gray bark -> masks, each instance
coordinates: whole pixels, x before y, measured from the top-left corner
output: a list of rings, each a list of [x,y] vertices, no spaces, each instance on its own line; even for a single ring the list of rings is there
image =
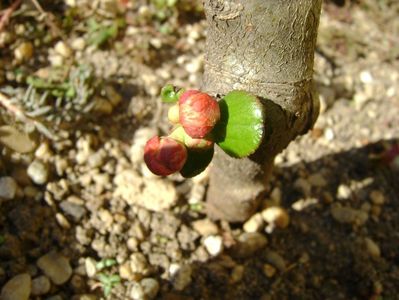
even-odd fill
[[[212,165],[207,200],[208,215],[213,218],[236,222],[244,221],[255,211],[266,190],[265,186],[273,165],[275,155],[281,151],[298,135],[307,132],[312,126],[317,118],[319,106],[318,98],[314,90],[312,81],[314,53],[321,6],[321,0],[205,0],[204,5],[208,27],[203,90],[215,95],[223,95],[232,90],[246,90],[262,98],[266,113],[265,127],[266,133],[262,144],[256,152],[248,158],[236,159],[230,157],[220,150],[216,152]]]

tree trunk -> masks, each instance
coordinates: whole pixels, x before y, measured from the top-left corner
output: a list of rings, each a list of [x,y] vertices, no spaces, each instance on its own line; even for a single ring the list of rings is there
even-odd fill
[[[266,115],[265,125],[266,131],[262,144],[254,154],[247,158],[241,159],[231,158],[218,148],[211,169],[210,182],[207,197],[207,207],[209,216],[216,219],[222,219],[233,222],[242,222],[253,214],[265,193],[267,180],[272,168],[275,155],[281,151],[298,135],[307,132],[313,125],[318,115],[319,102],[312,83],[314,52],[322,0],[297,0],[293,1],[271,0],[205,0],[204,5],[208,26],[205,67],[203,89],[211,94],[223,95],[233,90],[244,90],[259,96],[264,104]]]

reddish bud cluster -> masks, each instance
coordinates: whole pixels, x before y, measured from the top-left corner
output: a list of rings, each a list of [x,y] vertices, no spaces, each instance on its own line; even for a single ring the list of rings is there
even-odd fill
[[[220,118],[220,110],[217,101],[209,95],[196,90],[188,90],[182,94],[179,100],[179,120],[187,134],[194,138],[204,138],[213,128]]]
[[[144,160],[150,170],[155,174],[161,176],[166,176],[181,170],[185,163],[187,158],[187,150],[185,146],[181,143],[172,138],[168,137],[161,137],[155,136],[148,141],[145,146],[144,151]]]
[[[181,95],[177,105],[170,107],[168,114],[168,119],[174,124],[182,124],[177,126],[170,136],[166,137],[161,137],[155,136],[148,141],[144,149],[144,160],[148,167],[155,175],[166,176],[179,171],[182,169],[187,159],[187,148],[198,149],[208,149],[213,146],[213,142],[208,135],[220,118],[220,109],[217,101],[207,94],[196,90],[188,90]]]

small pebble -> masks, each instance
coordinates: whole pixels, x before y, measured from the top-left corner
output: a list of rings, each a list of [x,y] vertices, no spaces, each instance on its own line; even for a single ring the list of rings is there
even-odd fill
[[[373,241],[373,240],[369,238],[365,238],[364,240],[366,248],[369,254],[373,257],[379,257],[381,256],[381,252],[380,248],[377,243]]]
[[[216,224],[212,221],[208,219],[200,219],[202,220],[197,220],[191,223],[194,230],[198,232],[201,236],[216,235],[218,232],[218,228]]]
[[[41,185],[46,183],[48,179],[49,174],[47,165],[42,162],[39,160],[34,160],[29,166],[27,170],[27,173],[34,183]]]
[[[241,281],[243,277],[245,268],[243,265],[236,265],[233,269],[230,276],[230,283],[235,284],[233,283],[237,283]]]
[[[85,39],[81,37],[79,37],[72,40],[71,44],[71,48],[75,50],[81,51],[84,50],[84,49],[86,45]]]
[[[71,56],[72,55],[72,51],[71,50],[63,41],[58,41],[60,42],[57,42],[54,48],[55,52],[61,55],[62,57],[67,58]]]
[[[14,51],[14,56],[16,60],[20,62],[29,60],[33,55],[34,47],[33,49],[33,44],[29,42],[22,42]]]
[[[184,264],[186,265],[171,264],[169,268],[169,272],[172,278],[173,286],[175,290],[180,291],[184,290],[191,282],[192,280],[192,268],[190,265]]]
[[[383,193],[381,191],[377,190],[373,190],[370,194],[370,198],[372,203],[376,205],[383,205],[385,202],[385,197]]]
[[[88,256],[85,260],[85,270],[88,277],[94,277],[96,275],[97,271],[96,265],[97,263],[93,258],[89,257]]]
[[[32,280],[32,291],[31,291],[33,296],[38,296],[47,294],[50,290],[51,286],[50,280],[45,276],[42,275]]]
[[[244,233],[239,236],[238,239],[237,243],[233,248],[232,254],[237,257],[242,258],[248,257],[252,255],[257,251],[261,249],[266,246],[267,242],[267,239],[265,235],[258,232],[253,232],[255,233]]]
[[[285,209],[275,206],[274,207],[270,207],[265,209],[261,212],[261,214],[265,222],[272,224],[280,228],[285,228],[289,225],[290,219],[288,214]]]
[[[134,283],[130,291],[130,298],[133,300],[143,300],[145,299],[145,295],[143,287],[138,282],[134,282]]]
[[[158,293],[160,287],[158,281],[153,278],[145,278],[140,281],[141,286],[142,286],[145,297],[149,300],[154,299]]]
[[[338,187],[337,192],[337,198],[340,200],[345,200],[350,198],[351,194],[351,190],[348,186],[344,184],[340,184]]]
[[[67,258],[60,254],[56,252],[50,252],[39,258],[37,262],[38,267],[45,273],[45,275],[51,279],[51,281],[57,285],[60,285],[68,281],[72,274],[72,269],[69,262]]]
[[[1,300],[28,300],[31,292],[31,278],[29,274],[25,273],[24,274],[20,274],[15,276],[5,283],[5,284],[2,288],[1,292],[0,297]]]
[[[337,221],[341,223],[350,223],[356,225],[362,225],[368,220],[368,216],[367,212],[366,212],[349,207],[344,207],[337,205],[332,205],[330,209],[331,214],[333,218]]]
[[[15,197],[17,190],[18,186],[16,182],[12,177],[4,176],[5,177],[0,177],[0,198],[7,200],[15,199],[13,198]]]
[[[275,274],[277,270],[276,269],[276,268],[269,264],[264,264],[263,269],[264,274],[269,278],[273,277]]]
[[[278,253],[275,251],[271,250],[267,250],[265,254],[266,261],[270,264],[276,268],[281,272],[284,272],[286,269],[286,265],[287,265],[284,258]]]
[[[261,230],[264,224],[264,221],[261,213],[255,213],[250,219],[244,223],[243,228],[245,232],[257,232]]]
[[[215,235],[210,235],[206,237],[203,242],[206,249],[210,255],[215,256],[219,255],[223,250],[223,240],[221,236]]]
[[[131,270],[133,273],[137,273],[145,275],[148,275],[150,271],[148,263],[146,258],[142,253],[138,252],[137,253],[133,253],[130,257],[130,266]]]

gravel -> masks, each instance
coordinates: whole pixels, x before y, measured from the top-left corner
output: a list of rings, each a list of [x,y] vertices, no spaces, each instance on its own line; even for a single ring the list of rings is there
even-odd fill
[[[61,285],[68,281],[72,274],[72,269],[69,262],[67,258],[61,254],[56,252],[49,252],[38,259],[37,265],[53,283],[57,285]]]

